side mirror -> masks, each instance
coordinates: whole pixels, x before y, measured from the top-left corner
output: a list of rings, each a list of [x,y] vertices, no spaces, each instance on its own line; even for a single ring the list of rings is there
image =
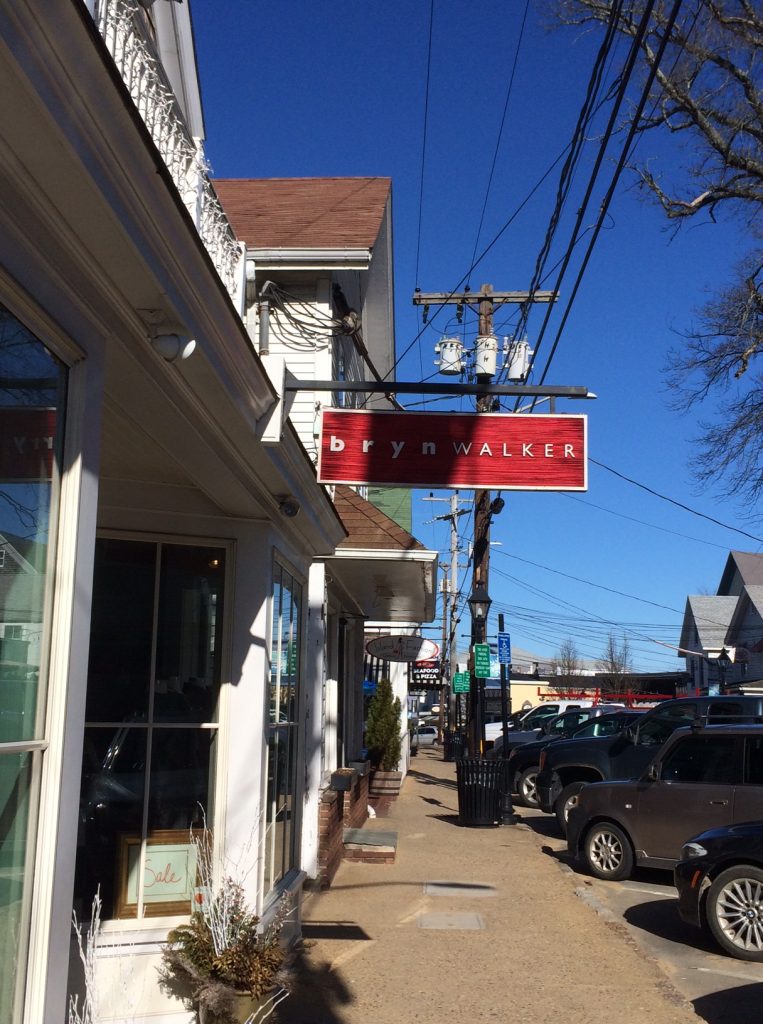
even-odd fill
[[[658,781],[660,777],[660,765],[656,763],[650,765],[647,771],[647,778],[651,781]]]
[[[638,727],[635,725],[630,725],[625,727],[622,733],[623,737],[629,742],[635,745],[637,743],[638,733]]]

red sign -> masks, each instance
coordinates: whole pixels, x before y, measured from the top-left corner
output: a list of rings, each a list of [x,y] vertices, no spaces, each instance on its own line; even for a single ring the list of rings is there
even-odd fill
[[[323,409],[318,478],[321,483],[370,484],[384,486],[449,487],[519,490],[587,490],[587,419],[585,415],[550,415],[410,413]]]
[[[0,480],[5,483],[49,480],[52,476],[56,425],[56,410],[51,408],[12,407],[0,407]]]

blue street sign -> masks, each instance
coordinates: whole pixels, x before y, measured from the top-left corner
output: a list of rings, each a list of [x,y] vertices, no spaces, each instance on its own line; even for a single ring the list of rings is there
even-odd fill
[[[505,632],[498,632],[498,657],[499,663],[509,665],[511,664],[511,653],[510,634]]]

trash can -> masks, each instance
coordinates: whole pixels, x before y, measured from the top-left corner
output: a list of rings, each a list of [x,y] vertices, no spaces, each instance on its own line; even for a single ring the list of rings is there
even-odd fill
[[[465,756],[466,752],[466,736],[461,732],[456,731],[452,732],[445,732],[443,743],[443,759],[447,762],[451,762]]]
[[[504,773],[504,764],[502,759],[489,760],[478,758],[461,758],[456,761],[459,824],[466,826],[497,826],[501,818],[500,807]]]

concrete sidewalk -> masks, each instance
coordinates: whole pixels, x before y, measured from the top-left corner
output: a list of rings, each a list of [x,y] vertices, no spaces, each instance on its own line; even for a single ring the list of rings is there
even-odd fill
[[[459,827],[455,764],[443,762],[441,750],[421,750],[388,817],[372,819],[367,828],[398,832],[397,858],[393,866],[343,862],[328,892],[308,894],[304,907],[304,949],[296,961],[293,993],[277,1010],[281,1024],[378,1024],[509,1021],[519,1024],[689,1024],[699,1019],[658,968],[638,951],[622,926],[608,923],[574,893],[581,881],[544,850],[543,840],[523,824],[494,828]]]

